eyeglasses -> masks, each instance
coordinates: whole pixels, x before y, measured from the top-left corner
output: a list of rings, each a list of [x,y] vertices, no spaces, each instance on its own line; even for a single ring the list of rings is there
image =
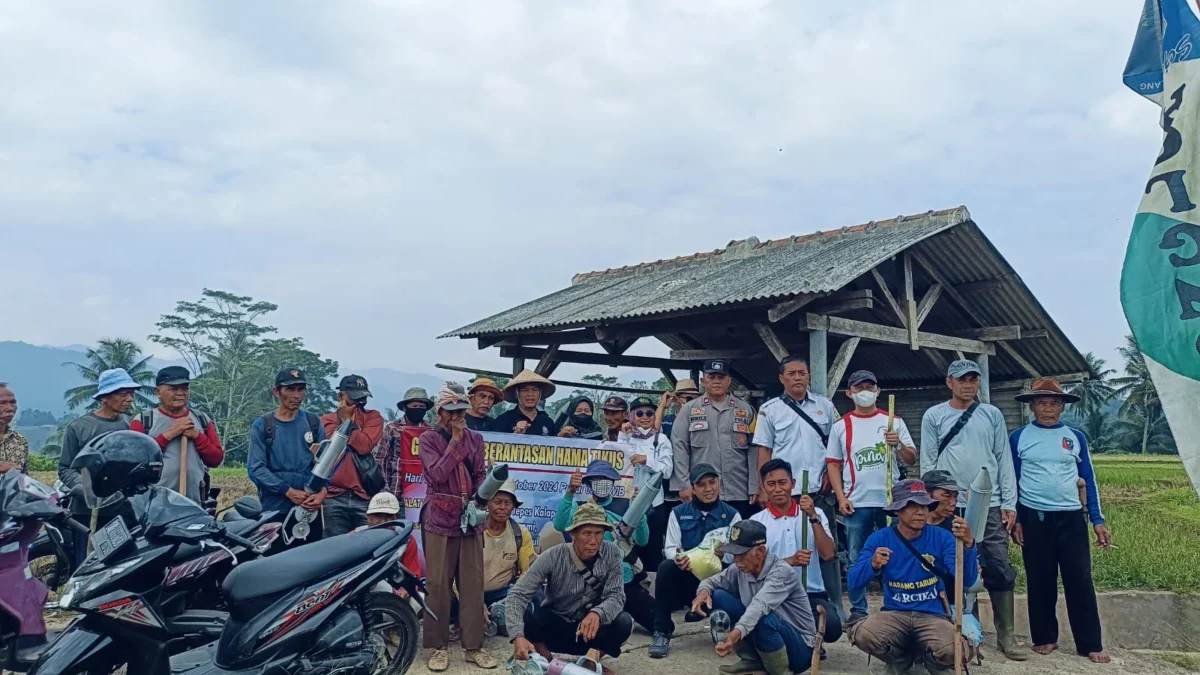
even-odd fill
[[[638,410],[633,413],[634,417],[642,418],[646,418],[655,416],[655,411],[645,410]]]

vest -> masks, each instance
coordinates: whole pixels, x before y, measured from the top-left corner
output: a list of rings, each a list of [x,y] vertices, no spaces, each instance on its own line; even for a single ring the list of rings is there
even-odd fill
[[[696,501],[692,501],[683,503],[673,509],[680,528],[681,540],[680,551],[688,551],[695,548],[701,544],[705,535],[719,528],[729,526],[737,510],[723,501],[719,501],[716,507],[706,514],[695,505]]]

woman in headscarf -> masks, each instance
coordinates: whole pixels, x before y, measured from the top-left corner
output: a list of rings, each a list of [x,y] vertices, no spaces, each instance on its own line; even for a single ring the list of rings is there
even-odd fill
[[[604,432],[594,418],[594,403],[588,396],[579,396],[571,399],[564,408],[557,421],[558,430],[557,435],[561,437],[572,437],[587,440],[603,440]]]

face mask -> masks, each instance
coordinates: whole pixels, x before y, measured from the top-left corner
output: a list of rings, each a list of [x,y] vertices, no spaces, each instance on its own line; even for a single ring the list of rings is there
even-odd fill
[[[416,425],[422,423],[426,415],[427,410],[419,409],[405,408],[405,416],[406,420],[409,424]]]
[[[596,497],[602,499],[609,497],[612,493],[614,485],[613,480],[603,479],[592,480],[590,486],[592,494]]]
[[[589,427],[593,422],[593,418],[589,415],[581,415],[577,414],[570,417],[571,425],[576,428]]]
[[[852,398],[857,405],[864,408],[872,406],[876,402],[878,394],[874,391],[868,390],[863,390],[853,394]]]

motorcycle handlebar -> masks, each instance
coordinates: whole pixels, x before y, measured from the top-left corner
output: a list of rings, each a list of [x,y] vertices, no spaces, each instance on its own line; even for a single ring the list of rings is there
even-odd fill
[[[222,529],[222,536],[228,541],[236,545],[241,546],[249,550],[254,550],[255,544],[247,539],[229,531],[226,529]]]
[[[64,520],[65,525],[83,534],[90,534],[90,528],[70,517],[66,517]]]

